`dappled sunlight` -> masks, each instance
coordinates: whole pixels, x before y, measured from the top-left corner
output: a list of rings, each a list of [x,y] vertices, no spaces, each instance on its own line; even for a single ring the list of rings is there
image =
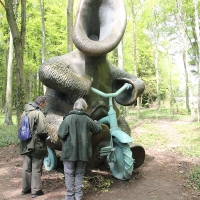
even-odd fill
[[[2,175],[6,175],[10,173],[10,170],[6,167],[1,167],[0,170],[0,174]]]
[[[11,189],[13,190],[7,190],[2,192],[3,200],[5,199],[6,200],[11,200],[15,198],[17,197],[15,196],[19,196],[17,195],[21,194],[21,189],[17,188],[13,189],[15,190]],[[22,199],[20,198],[20,196],[18,200]]]
[[[102,200],[122,199],[131,200],[142,200],[161,199],[165,200],[170,199],[182,200],[191,197],[199,197],[199,190],[194,189],[188,177],[190,173],[200,162],[200,158],[185,156],[179,151],[176,151],[180,148],[185,148],[182,143],[183,137],[187,136],[187,131],[183,132],[185,130],[184,126],[193,127],[190,121],[182,123],[182,120],[180,123],[176,120],[139,120],[136,126],[132,126],[132,135],[134,142],[138,142],[144,147],[146,155],[143,165],[134,171],[130,179],[126,181],[117,180],[112,175],[109,168],[105,167],[91,170],[86,168],[84,187],[84,199],[89,200],[95,199]],[[0,149],[0,189],[2,191],[2,200],[27,200],[32,199],[30,195],[21,196],[21,173],[23,161],[23,156],[19,156],[19,146],[8,146],[8,147]],[[51,171],[46,171],[43,166],[42,185],[42,190],[44,191],[45,195],[36,198],[39,200],[59,200],[64,198],[66,190],[62,164],[61,167]],[[104,189],[100,188],[99,184],[102,180],[104,185],[110,184],[109,188]],[[189,130],[197,131],[197,125]],[[94,187],[96,183],[99,188]],[[195,200],[199,198],[194,198]]]

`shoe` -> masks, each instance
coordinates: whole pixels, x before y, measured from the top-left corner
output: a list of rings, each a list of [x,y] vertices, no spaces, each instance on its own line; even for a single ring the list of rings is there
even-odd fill
[[[21,195],[25,195],[26,194],[31,193],[31,189],[30,189],[26,191],[22,191],[21,194]]]
[[[31,193],[32,198],[35,198],[39,196],[44,195],[44,192],[41,190],[37,191],[36,193],[32,194]]]

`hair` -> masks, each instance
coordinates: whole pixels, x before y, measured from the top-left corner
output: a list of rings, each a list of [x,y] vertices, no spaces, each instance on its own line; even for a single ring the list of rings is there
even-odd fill
[[[38,105],[40,105],[40,104],[45,102],[46,101],[46,97],[44,96],[39,96],[35,98],[34,102]]]
[[[73,110],[74,109],[82,110],[86,111],[88,106],[86,102],[83,98],[79,98],[74,104]]]

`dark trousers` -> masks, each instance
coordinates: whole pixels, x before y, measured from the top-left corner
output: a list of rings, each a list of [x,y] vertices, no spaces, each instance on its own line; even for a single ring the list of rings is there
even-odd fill
[[[77,160],[79,161],[64,161],[63,163],[64,165],[65,181],[66,186],[67,190],[65,198],[65,200],[82,200],[83,196],[82,188],[82,184],[84,176],[85,170],[85,161]]]
[[[27,191],[27,190],[31,189],[31,193],[33,194],[40,190],[41,182],[41,176],[42,172],[43,160],[45,158],[37,158],[30,155],[25,155],[24,158],[22,173],[22,189],[23,191]]]

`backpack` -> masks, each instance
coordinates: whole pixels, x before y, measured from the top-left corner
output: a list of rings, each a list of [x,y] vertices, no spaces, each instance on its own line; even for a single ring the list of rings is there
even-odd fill
[[[21,141],[25,141],[33,137],[32,136],[30,129],[29,121],[28,117],[28,113],[27,111],[22,121],[21,127],[20,128],[18,132],[18,137]]]

